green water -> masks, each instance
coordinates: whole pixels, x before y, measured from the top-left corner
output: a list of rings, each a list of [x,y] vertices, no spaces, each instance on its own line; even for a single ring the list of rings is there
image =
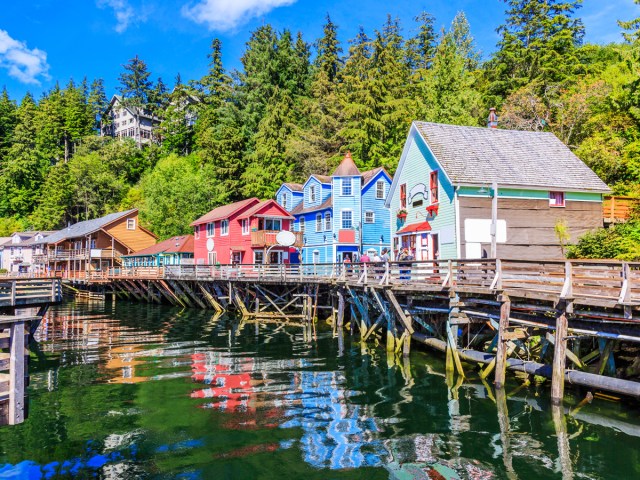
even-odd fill
[[[499,478],[541,479],[552,478],[640,478],[640,413],[637,402],[622,403],[596,399],[573,416],[559,416],[554,423],[546,387],[519,389],[515,379],[508,386],[506,404],[473,378],[455,389],[448,388],[440,355],[413,349],[409,368],[389,365],[383,348],[362,353],[360,344],[346,336],[342,347],[327,328],[320,328],[316,342],[307,343],[301,330],[291,327],[242,325],[232,318],[212,319],[210,312],[179,310],[160,306],[121,303],[114,307],[110,304],[68,304],[52,310],[38,332],[39,344],[31,353],[28,419],[20,426],[0,428],[0,478],[318,479]],[[567,404],[579,402],[577,394]]]

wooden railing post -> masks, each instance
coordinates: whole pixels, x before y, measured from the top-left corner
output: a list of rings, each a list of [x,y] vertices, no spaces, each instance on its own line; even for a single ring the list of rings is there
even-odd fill
[[[11,282],[11,305],[15,305],[16,301],[16,293],[17,281],[15,280]]]
[[[25,336],[24,321],[18,321],[11,324],[10,329],[10,365],[9,398],[9,424],[14,425],[24,422],[25,378]]]
[[[507,295],[503,294],[498,297],[500,304],[500,314],[496,358],[495,385],[498,390],[503,387],[505,383],[507,360],[507,338],[505,338],[505,334],[509,326],[509,319],[511,303],[510,299]]]
[[[572,263],[569,261],[565,261],[565,279],[564,283],[560,297],[562,299],[571,299],[573,296],[572,270]]]

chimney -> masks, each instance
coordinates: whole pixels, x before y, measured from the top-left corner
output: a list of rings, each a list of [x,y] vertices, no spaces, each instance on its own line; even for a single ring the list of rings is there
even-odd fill
[[[488,125],[487,123],[488,128],[497,128],[498,124],[498,117],[496,113],[496,108],[492,107],[491,109],[490,107],[490,112],[488,118]]]

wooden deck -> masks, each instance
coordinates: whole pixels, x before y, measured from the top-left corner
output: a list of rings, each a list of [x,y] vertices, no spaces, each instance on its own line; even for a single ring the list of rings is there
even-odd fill
[[[451,260],[402,263],[396,262],[377,264],[353,264],[346,267],[342,264],[288,265],[263,265],[171,266],[156,268],[115,268],[98,275],[77,277],[86,280],[100,282],[131,279],[146,280],[229,281],[244,283],[305,284],[344,284],[363,287],[389,287],[393,289],[418,292],[444,292],[449,291],[487,293],[503,292],[515,298],[526,298],[551,301],[556,300],[571,299],[574,304],[608,308],[618,308],[627,307],[627,314],[640,306],[640,263],[609,261],[549,261],[539,262],[527,260],[484,259],[480,260]]]
[[[0,277],[0,307],[18,307],[37,306],[60,302],[62,299],[61,278],[42,278]]]
[[[640,206],[640,199],[634,197],[622,196],[604,196],[603,203],[603,219],[605,224],[617,223],[624,222],[630,219],[632,215]]]

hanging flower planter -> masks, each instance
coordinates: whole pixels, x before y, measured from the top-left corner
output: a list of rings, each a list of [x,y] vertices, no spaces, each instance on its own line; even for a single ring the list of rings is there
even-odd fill
[[[439,206],[438,204],[434,204],[427,207],[426,208],[428,215],[433,216],[437,215]]]
[[[406,219],[407,215],[407,211],[404,209],[399,209],[397,213],[397,218],[402,220]]]

